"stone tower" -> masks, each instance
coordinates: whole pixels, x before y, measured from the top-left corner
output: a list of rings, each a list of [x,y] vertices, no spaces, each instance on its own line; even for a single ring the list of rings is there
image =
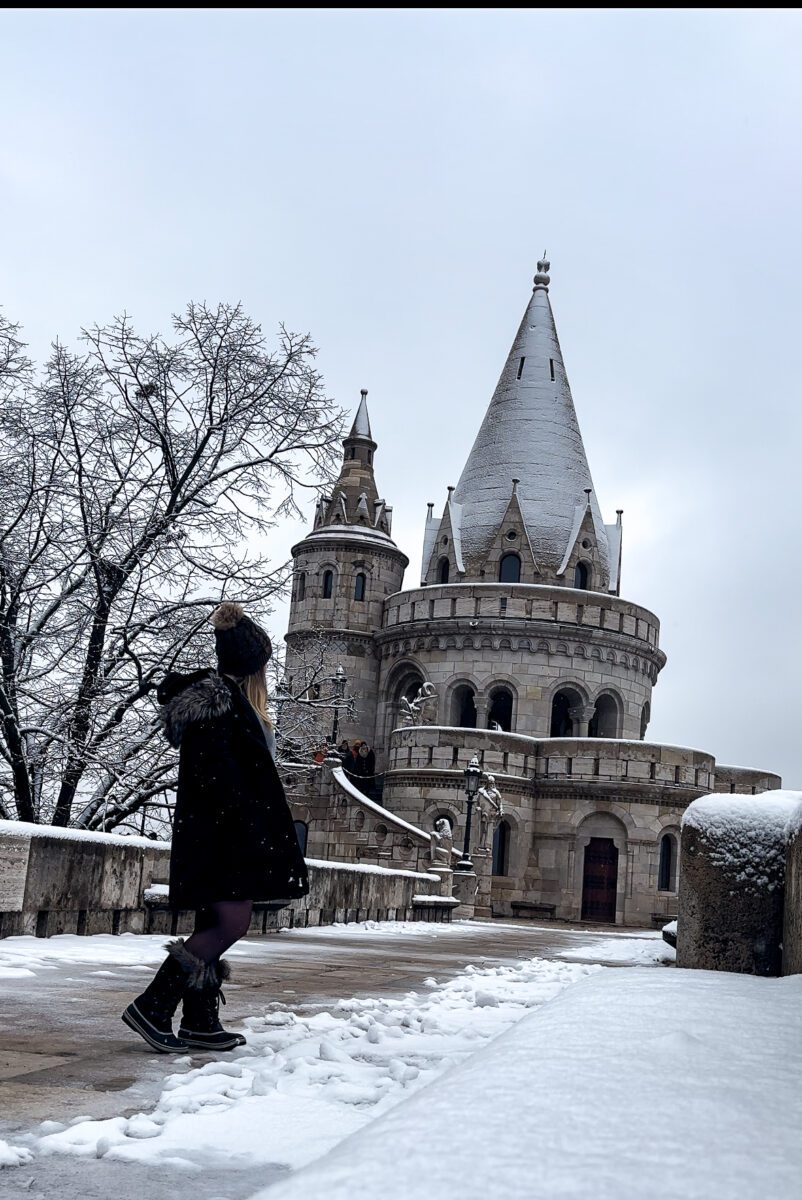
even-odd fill
[[[423,678],[437,687],[440,725],[510,731],[537,738],[583,736],[644,739],[650,715],[651,691],[666,657],[658,647],[659,623],[653,613],[619,598],[622,520],[605,525],[596,497],[549,300],[549,262],[539,261],[534,288],[492,398],[456,488],[451,488],[439,521],[429,507],[425,532],[421,589],[391,598],[379,640],[382,650],[381,706],[376,740],[386,747],[402,698]]]
[[[367,391],[362,391],[359,407],[350,432],[343,442],[343,466],[332,492],[319,495],[312,531],[291,549],[294,561],[291,605],[287,637],[287,670],[290,677],[303,659],[307,670],[314,657],[313,643],[326,647],[326,674],[341,666],[347,675],[346,693],[355,700],[355,718],[340,722],[339,736],[373,739],[374,715],[378,700],[379,663],[374,638],[382,624],[384,603],[389,594],[399,591],[408,560],[391,538],[392,508],[379,496],[374,475],[374,455],[378,447],[372,436],[367,405]],[[324,694],[329,680],[324,677],[321,681]]]

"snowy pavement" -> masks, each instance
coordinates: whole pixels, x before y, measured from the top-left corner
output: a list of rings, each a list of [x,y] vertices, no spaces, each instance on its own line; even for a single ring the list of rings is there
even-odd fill
[[[240,1200],[289,1169],[247,1151],[228,1166],[227,1146],[218,1138],[190,1155],[203,1170],[181,1167],[111,1157],[78,1156],[77,1149],[45,1155],[42,1139],[96,1121],[150,1117],[166,1098],[165,1076],[180,1073],[188,1077],[175,1091],[175,1112],[185,1104],[188,1087],[214,1092],[218,1080],[193,1085],[191,1071],[212,1061],[211,1055],[196,1054],[188,1065],[151,1052],[121,1025],[118,1014],[163,957],[164,937],[12,938],[0,942],[0,1011],[4,1017],[0,1065],[0,1139],[34,1160],[0,1175],[0,1193],[81,1195],[83,1200],[153,1194],[153,1179],[169,1171],[171,1195]],[[355,1035],[356,1021],[393,1028],[393,1003],[414,991],[410,1004],[431,1005],[430,1019],[454,1006],[447,986],[470,967],[489,968],[555,958],[559,950],[582,949],[584,958],[598,936],[592,931],[512,922],[476,922],[447,925],[366,925],[290,931],[241,943],[229,954],[235,970],[225,1013],[230,1026],[244,1028],[245,1019],[292,1013],[299,1019],[254,1030],[265,1051],[253,1070],[256,1091],[270,1081],[278,1046],[317,1038],[316,1053],[326,1036],[314,1021],[336,1016],[334,1032],[348,1028],[347,1041],[366,1045],[375,1057],[377,1033]],[[376,1103],[337,1099],[336,1137],[356,1126],[363,1103],[375,1115],[385,1096],[402,1098],[416,1085],[415,1070],[424,1081],[449,1065],[449,1045],[430,1034],[422,1062],[373,1064]],[[529,980],[530,999],[553,986],[546,977],[569,980],[577,967],[553,962],[539,979]],[[502,1028],[508,1016],[527,1009],[473,1005],[485,1028]],[[454,1062],[472,1046],[471,1030],[452,1028]],[[234,1101],[249,1081],[244,1071],[238,1080],[228,1075],[222,1083]],[[354,997],[379,1013],[337,1010],[338,1000]],[[640,937],[625,937],[636,961],[644,943]],[[293,1070],[276,1079],[277,1095],[292,1080]],[[306,1105],[300,1127],[315,1131]],[[335,1071],[324,1103],[332,1104]],[[654,933],[645,935],[652,946],[659,945]],[[444,989],[425,982],[435,977]],[[305,1065],[292,1084],[304,1078]]]
[[[799,1200],[802,1169],[800,1115],[802,975],[775,980],[726,973],[631,969],[597,972],[560,992],[552,1002],[513,1025],[507,1032],[305,1170],[259,1194],[253,1200],[431,1200],[432,1195],[467,1200],[715,1200]]]
[[[741,1161],[740,1145],[749,1145],[774,1198],[790,1200],[787,1172],[802,1166],[788,1130],[799,1120],[789,1085],[799,1077],[799,983],[661,969],[674,955],[657,933],[482,922],[447,925],[365,925],[298,931],[241,943],[231,954],[236,974],[226,1011],[227,1022],[248,1035],[248,1046],[228,1055],[155,1056],[117,1027],[119,1010],[163,956],[163,937],[15,938],[0,942],[0,1005],[12,1018],[5,1027],[0,1077],[0,1195],[116,1197],[162,1194],[195,1200],[344,1199],[442,1196],[491,1200],[517,1194],[532,1200],[598,1196],[603,1200],[748,1197],[737,1181],[757,1178]],[[91,1049],[70,1054],[68,1032]],[[664,1179],[684,1178],[683,1190],[672,1190]],[[773,1127],[758,1137],[763,1112]]]

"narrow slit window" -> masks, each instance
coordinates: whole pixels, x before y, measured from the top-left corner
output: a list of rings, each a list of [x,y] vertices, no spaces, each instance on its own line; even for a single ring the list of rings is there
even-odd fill
[[[517,374],[517,379],[521,379],[524,367],[525,361],[525,357],[521,357],[519,363]]]
[[[550,377],[553,382],[555,379],[555,375],[554,360],[550,358]]]

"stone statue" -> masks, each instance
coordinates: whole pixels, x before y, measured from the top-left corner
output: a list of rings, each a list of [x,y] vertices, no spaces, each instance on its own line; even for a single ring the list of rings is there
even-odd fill
[[[435,686],[429,682],[424,682],[412,700],[402,697],[400,703],[402,720],[405,725],[412,726],[419,726],[425,723],[426,710],[437,703],[437,696]]]
[[[435,821],[435,828],[431,835],[431,843],[430,854],[432,863],[441,862],[450,867],[452,858],[453,834],[450,822],[446,818],[442,817]]]
[[[492,837],[504,814],[501,792],[495,787],[495,780],[493,775],[486,775],[482,786],[477,793],[477,807],[479,819],[479,848],[487,852],[491,849]]]

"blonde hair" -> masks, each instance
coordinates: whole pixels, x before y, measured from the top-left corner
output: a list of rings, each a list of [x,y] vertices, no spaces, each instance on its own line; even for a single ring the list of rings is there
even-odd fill
[[[264,667],[258,671],[246,676],[240,681],[243,692],[260,719],[272,730],[273,725],[267,710],[268,692]]]

